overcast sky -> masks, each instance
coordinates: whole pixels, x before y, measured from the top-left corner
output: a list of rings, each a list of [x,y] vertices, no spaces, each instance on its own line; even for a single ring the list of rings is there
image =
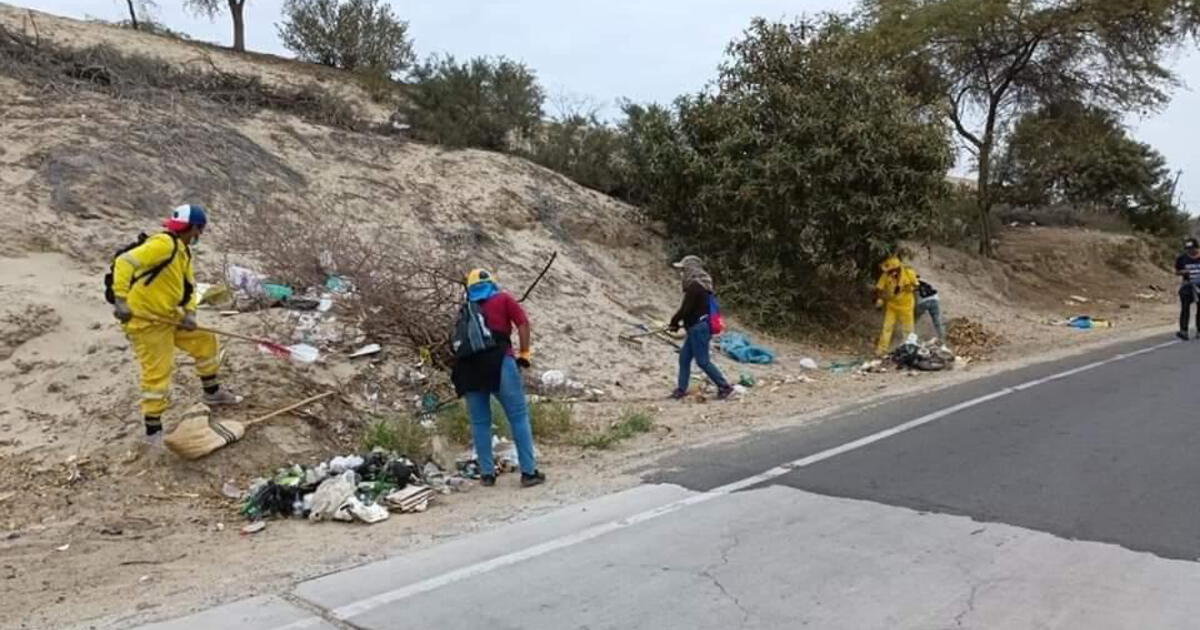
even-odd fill
[[[503,55],[524,62],[535,70],[550,94],[590,98],[610,112],[617,98],[667,103],[679,94],[700,89],[714,74],[726,44],[746,27],[752,17],[787,18],[829,10],[848,10],[854,0],[484,0],[391,0],[395,13],[408,21],[419,55],[450,53],[461,58],[479,55]],[[1173,67],[1187,86],[1178,90],[1167,110],[1148,118],[1126,120],[1136,136],[1165,154],[1173,171],[1183,169],[1181,184],[1183,199],[1192,213],[1200,212],[1200,95],[1190,88],[1200,89],[1200,53],[1190,50],[1175,57]],[[156,19],[195,38],[229,45],[232,38],[228,16],[219,16],[215,22],[184,13],[181,0],[158,0]],[[246,0],[247,48],[286,55],[275,33],[283,0]],[[125,0],[2,0],[11,3],[61,15],[116,20],[126,18]]]

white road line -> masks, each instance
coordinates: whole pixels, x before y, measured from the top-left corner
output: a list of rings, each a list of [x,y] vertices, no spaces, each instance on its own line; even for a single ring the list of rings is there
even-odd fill
[[[796,470],[878,442],[956,413],[1017,392],[1081,373],[1106,365],[1166,348],[1181,342],[1172,341],[1127,353],[1123,353],[1049,376],[1006,388],[959,403],[864,437],[793,461],[752,476],[619,520],[597,525],[517,551],[458,569],[418,582],[359,600],[332,610],[331,615],[336,619],[347,620],[382,606],[519,563],[675,512],[685,507],[702,503],[775,479]],[[284,627],[294,628],[294,623]]]

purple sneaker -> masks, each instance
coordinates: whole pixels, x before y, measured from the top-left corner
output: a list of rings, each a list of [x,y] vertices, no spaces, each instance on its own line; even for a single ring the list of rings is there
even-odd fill
[[[733,394],[735,390],[732,386],[727,386],[719,388],[717,396],[718,400],[727,400]]]
[[[674,400],[681,400],[687,397],[687,392],[683,390],[677,389],[671,394],[670,398]]]

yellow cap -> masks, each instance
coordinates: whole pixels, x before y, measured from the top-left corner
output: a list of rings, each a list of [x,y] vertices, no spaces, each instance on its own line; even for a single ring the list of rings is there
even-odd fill
[[[486,282],[494,282],[495,280],[491,273],[483,269],[472,269],[467,275],[466,284],[469,287]]]

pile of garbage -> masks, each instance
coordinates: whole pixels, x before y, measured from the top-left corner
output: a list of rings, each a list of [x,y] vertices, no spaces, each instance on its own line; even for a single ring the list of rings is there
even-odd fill
[[[922,371],[940,371],[948,368],[956,361],[957,357],[948,347],[932,340],[925,342],[919,341],[915,335],[909,335],[905,342],[894,350],[889,356],[889,360],[899,368]]]
[[[960,317],[949,320],[946,325],[947,331],[945,343],[957,349],[960,355],[984,356],[1004,343],[1004,338],[1000,335],[988,330],[980,323],[964,317]]]
[[[437,495],[464,489],[468,481],[461,475],[448,475],[431,461],[421,468],[407,458],[390,451],[376,449],[363,455],[339,456],[311,467],[295,465],[279,469],[272,477],[254,480],[243,498],[241,514],[253,522],[269,517],[297,517],[311,520],[359,521],[373,524],[387,519],[392,511],[404,513],[424,512]],[[241,493],[226,492],[237,497]]]

